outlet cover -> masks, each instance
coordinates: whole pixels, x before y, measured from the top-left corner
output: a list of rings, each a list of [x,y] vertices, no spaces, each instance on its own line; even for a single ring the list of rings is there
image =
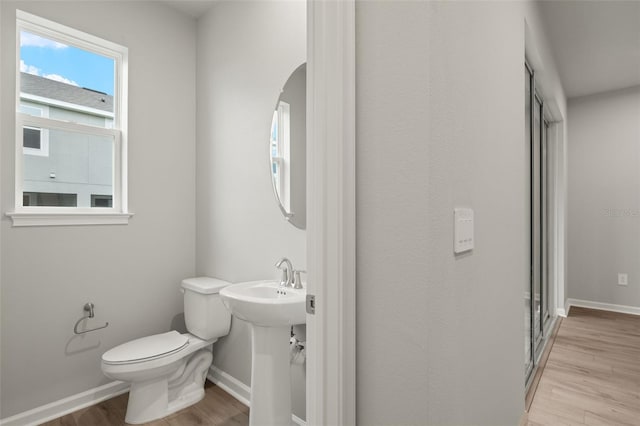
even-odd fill
[[[472,209],[468,208],[454,208],[454,253],[457,254],[469,251],[474,248],[474,213]]]
[[[624,273],[618,273],[618,285],[625,286],[629,285],[628,284],[628,274]]]

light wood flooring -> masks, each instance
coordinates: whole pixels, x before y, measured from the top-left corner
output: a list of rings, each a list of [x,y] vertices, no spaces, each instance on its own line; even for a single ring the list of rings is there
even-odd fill
[[[531,407],[522,424],[532,426],[604,425],[609,426],[625,425],[640,426],[640,316],[615,313],[604,311],[572,307],[568,316],[562,322],[537,388]]]
[[[162,419],[146,424],[148,426],[188,426],[197,425],[220,426],[247,426],[249,421],[249,408],[212,383],[207,381],[205,385],[205,396],[202,401]],[[43,424],[45,426],[108,426],[125,425],[124,421],[128,397],[128,392],[117,397],[110,399]]]

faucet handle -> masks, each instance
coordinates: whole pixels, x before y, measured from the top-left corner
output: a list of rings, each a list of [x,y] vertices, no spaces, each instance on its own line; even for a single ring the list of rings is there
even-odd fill
[[[294,289],[301,289],[303,288],[302,284],[302,280],[300,274],[302,273],[306,273],[306,270],[294,270],[293,273],[293,279],[292,284]]]

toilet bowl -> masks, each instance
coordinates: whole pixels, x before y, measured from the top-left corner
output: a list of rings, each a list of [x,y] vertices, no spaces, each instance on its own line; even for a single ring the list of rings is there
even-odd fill
[[[180,334],[176,330],[141,338],[116,346],[103,354],[101,366],[103,373],[109,378],[131,383],[125,421],[130,424],[146,423],[163,417],[196,403],[204,397],[204,385],[207,373],[212,361],[211,345],[219,338],[228,334],[230,326],[230,315],[220,300],[218,293],[228,282],[206,277],[186,279],[181,283],[184,294],[185,322],[190,333]]]

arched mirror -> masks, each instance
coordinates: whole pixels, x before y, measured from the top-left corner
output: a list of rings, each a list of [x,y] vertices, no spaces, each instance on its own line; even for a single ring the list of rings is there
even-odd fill
[[[273,114],[269,149],[270,155],[270,168],[274,194],[284,216],[291,224],[300,229],[306,229],[306,62],[295,69],[286,82],[282,90]]]

